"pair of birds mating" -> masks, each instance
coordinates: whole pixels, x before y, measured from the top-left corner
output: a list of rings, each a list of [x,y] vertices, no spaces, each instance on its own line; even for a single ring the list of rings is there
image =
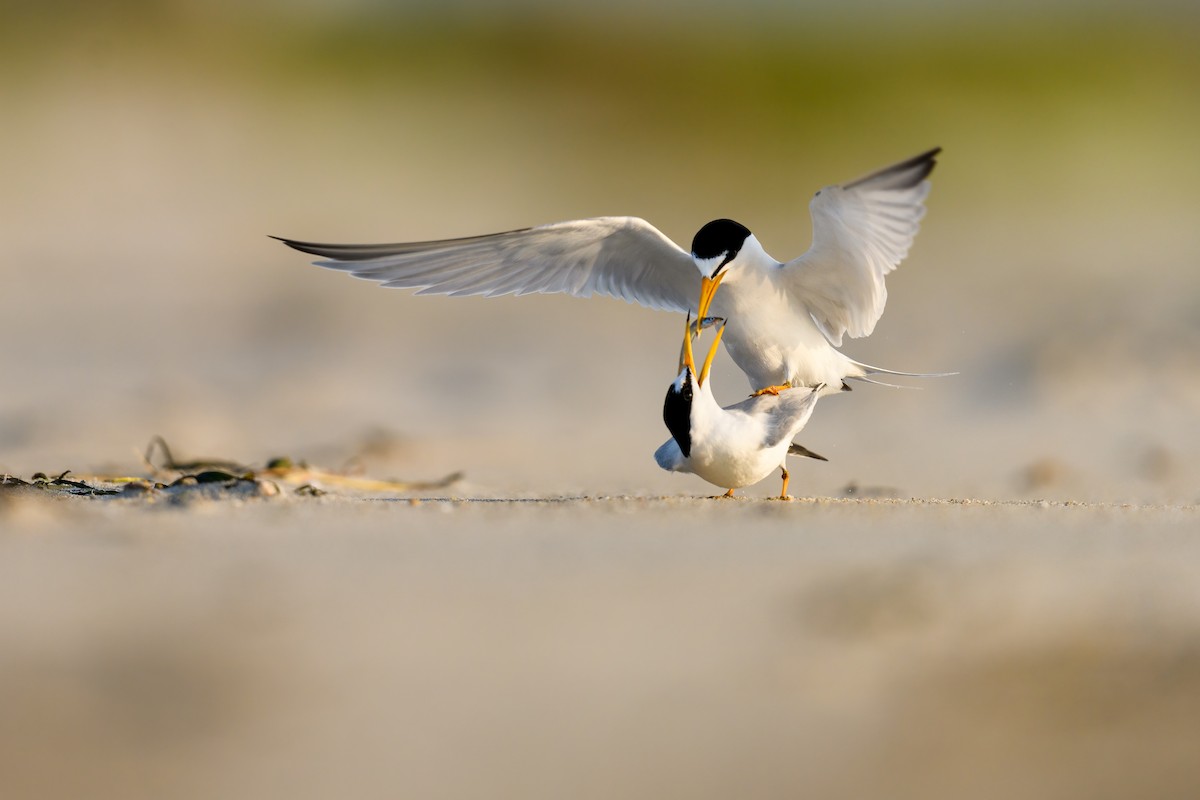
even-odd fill
[[[501,233],[450,240],[389,244],[324,244],[281,239],[287,246],[323,258],[315,263],[390,287],[415,288],[418,294],[485,295],[564,293],[580,297],[607,295],[652,308],[689,314],[679,376],[668,391],[663,416],[673,437],[655,455],[664,469],[693,473],[730,491],[762,480],[777,466],[782,469],[783,497],[787,496],[786,454],[814,455],[790,441],[807,421],[818,396],[848,388],[847,379],[870,380],[876,374],[923,376],[875,367],[854,361],[838,350],[844,338],[870,335],[886,304],[885,276],[905,257],[918,230],[939,147],[854,181],[820,189],[810,203],[814,241],[806,254],[784,263],[769,256],[749,229],[727,218],[710,222],[697,231],[688,253],[640,217],[608,217],[569,221]],[[755,393],[749,400],[721,410],[706,379],[720,339],[735,363],[746,375]],[[696,370],[690,343],[705,322],[716,319],[720,327],[701,370]],[[695,288],[698,269],[702,281],[698,299]]]

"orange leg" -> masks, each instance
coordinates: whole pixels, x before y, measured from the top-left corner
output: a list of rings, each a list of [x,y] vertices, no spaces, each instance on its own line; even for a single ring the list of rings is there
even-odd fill
[[[789,474],[785,467],[781,467],[782,477],[782,487],[779,499],[786,501],[791,499],[787,492],[789,481]]]
[[[782,384],[765,387],[756,391],[751,394],[751,397],[755,397],[767,394],[778,396],[780,392],[792,388],[790,384],[784,383],[786,384]]]
[[[734,489],[730,488],[725,494],[720,496],[718,499],[734,499]]]

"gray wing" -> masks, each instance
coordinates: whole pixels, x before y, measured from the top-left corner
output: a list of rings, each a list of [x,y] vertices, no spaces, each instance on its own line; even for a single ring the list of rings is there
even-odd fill
[[[803,429],[811,416],[824,385],[820,383],[817,387],[787,389],[776,395],[764,395],[754,396],[725,408],[727,412],[739,413],[758,419],[763,431],[762,447],[767,450],[779,444],[785,439],[791,439]]]
[[[606,295],[656,309],[684,312],[696,310],[700,288],[700,275],[691,257],[648,222],[636,217],[607,217],[564,222],[495,234],[448,240],[375,245],[325,244],[279,239],[293,249],[323,257],[318,266],[345,271],[356,277],[379,282],[385,287],[417,288],[421,294],[502,296],[508,294],[563,293],[579,297]]]
[[[780,393],[778,409],[770,415],[766,428],[763,445],[768,448],[773,447],[785,440],[790,440],[804,428],[813,412],[823,385],[810,389],[790,389]]]
[[[783,267],[785,284],[797,304],[802,304],[832,344],[839,347],[845,334],[855,337],[870,335],[883,312],[887,296],[884,277],[904,259],[917,233],[925,211],[924,202],[931,186],[926,179],[933,169],[941,149],[937,148],[851,183],[827,187],[817,192],[810,204],[813,226],[813,244],[806,253]]]

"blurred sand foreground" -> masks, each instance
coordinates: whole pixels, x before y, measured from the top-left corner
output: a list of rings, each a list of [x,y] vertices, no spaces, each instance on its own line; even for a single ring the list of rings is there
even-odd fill
[[[948,503],[886,500],[716,501],[681,498],[613,498],[507,501],[301,499],[290,495],[252,501],[192,504],[185,512],[94,500],[0,499],[0,673],[0,793],[6,798],[92,797],[612,798],[617,797],[1192,798],[1200,789],[1200,590],[1192,566],[1200,556],[1196,507],[1134,507],[1032,503]]]
[[[1200,501],[1200,104],[1200,14],[1179,2],[1002,4],[884,3],[709,5],[707,24],[674,4],[555,4],[546,12],[459,11],[452,3],[216,3],[206,0],[9,4],[0,31],[5,146],[0,149],[0,474],[129,473],[155,433],[185,457],[220,456],[246,463],[281,454],[337,468],[357,459],[370,476],[428,480],[465,470],[453,493],[475,502],[276,497],[218,503],[0,496],[0,798],[882,798],[1194,798],[1200,796],[1200,592],[1196,504]],[[800,495],[994,499],[1002,504],[888,500],[772,501],[774,477],[729,504],[688,498],[712,489],[655,467],[663,394],[675,374],[682,320],[603,299],[414,297],[315,269],[266,234],[327,241],[397,241],[459,236],[602,214],[639,214],[685,245],[704,221],[727,216],[749,225],[773,256],[792,257],[808,247],[811,193],[940,144],[944,149],[917,244],[888,282],[888,310],[871,338],[846,343],[849,356],[899,370],[961,372],[910,391],[865,386],[822,402],[799,440],[831,461],[796,463],[791,488]],[[712,379],[722,403],[744,398],[746,383],[723,354]]]

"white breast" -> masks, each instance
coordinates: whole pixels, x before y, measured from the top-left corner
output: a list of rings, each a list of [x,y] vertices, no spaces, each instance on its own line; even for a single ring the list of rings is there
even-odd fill
[[[693,410],[691,448],[687,470],[715,485],[727,488],[737,488],[753,484],[764,479],[785,460],[790,437],[771,448],[761,447],[766,435],[767,414],[753,415],[721,409],[712,397],[710,388],[706,385],[697,395]]]
[[[839,388],[844,377],[860,374],[856,364],[829,344],[801,303],[783,292],[771,270],[747,268],[729,276],[722,285],[714,300],[711,313],[728,320],[723,342],[736,365],[745,372],[753,390],[788,383],[796,387],[811,386],[824,383],[834,389]]]

